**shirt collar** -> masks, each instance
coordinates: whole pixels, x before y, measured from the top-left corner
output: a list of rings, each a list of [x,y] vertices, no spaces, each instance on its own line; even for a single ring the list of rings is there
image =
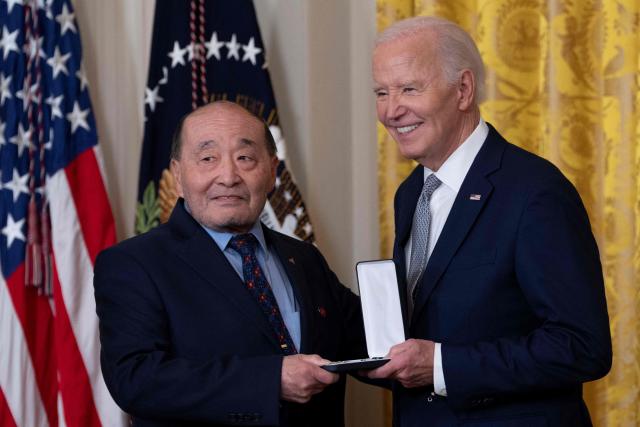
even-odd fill
[[[223,232],[217,231],[209,228],[201,224],[204,229],[212,238],[223,252],[226,249],[229,242],[233,236],[240,233]],[[265,253],[267,252],[266,247],[266,242],[263,230],[259,219],[251,228],[248,233],[253,234],[259,242],[259,245]]]
[[[445,185],[453,190],[457,194],[475,158],[482,146],[488,134],[488,126],[484,120],[480,118],[479,124],[469,136],[446,160],[435,174],[438,179]],[[424,180],[434,171],[424,166]]]

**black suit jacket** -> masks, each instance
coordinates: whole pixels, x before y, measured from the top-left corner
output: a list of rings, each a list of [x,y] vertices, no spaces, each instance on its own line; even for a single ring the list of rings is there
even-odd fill
[[[97,312],[100,320],[101,360],[104,377],[111,394],[122,409],[134,416],[134,426],[195,426],[232,425],[343,426],[344,377],[302,406],[279,401],[282,355],[269,323],[233,268],[213,240],[186,211],[180,200],[167,223],[145,234],[132,238],[102,252],[96,260],[94,281]],[[315,247],[265,228],[265,238],[286,269],[301,310],[301,353],[318,354],[333,361],[366,355],[360,305],[357,297],[340,284],[320,253]]]
[[[490,126],[489,134],[466,176],[429,261],[417,292],[413,320],[406,323],[408,337],[433,340],[442,343],[442,362],[448,398],[431,395],[433,388],[405,389],[397,383],[394,388],[396,426],[578,426],[591,424],[582,397],[582,383],[604,376],[610,368],[612,354],[609,327],[599,254],[584,207],[575,189],[554,165],[541,158],[509,144]],[[404,248],[411,231],[412,218],[423,182],[423,169],[420,165],[399,187],[395,200],[396,237],[394,251],[403,306],[406,306],[406,264]]]

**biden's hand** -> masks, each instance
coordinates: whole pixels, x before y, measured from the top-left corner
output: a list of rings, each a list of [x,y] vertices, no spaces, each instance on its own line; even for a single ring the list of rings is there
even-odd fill
[[[297,354],[299,355],[284,356],[283,361],[281,379],[281,398],[284,400],[299,403],[305,403],[309,401],[312,396],[320,392],[329,385],[334,383],[339,380],[339,375],[325,370],[320,367],[330,362],[317,355],[311,355]]]
[[[383,366],[365,373],[367,377],[375,379],[385,378],[398,380],[405,388],[411,388],[425,386],[433,384],[433,365],[435,345],[433,341],[414,339],[410,339],[402,343],[393,346],[387,355],[391,360]]]

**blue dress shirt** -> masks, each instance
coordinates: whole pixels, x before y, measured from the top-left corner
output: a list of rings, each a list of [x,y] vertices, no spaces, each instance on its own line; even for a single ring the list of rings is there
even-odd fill
[[[255,236],[259,243],[256,253],[257,259],[271,287],[282,316],[292,340],[299,352],[301,341],[301,332],[299,306],[296,300],[291,284],[282,264],[272,248],[267,246],[261,224],[258,220],[249,232]],[[212,238],[221,250],[239,276],[243,280],[241,255],[227,246],[234,233],[220,232],[202,226]]]

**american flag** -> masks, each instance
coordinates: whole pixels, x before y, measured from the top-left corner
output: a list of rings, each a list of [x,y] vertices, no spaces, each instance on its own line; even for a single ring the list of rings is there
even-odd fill
[[[93,263],[98,252],[115,242],[114,223],[103,179],[103,168],[85,74],[82,65],[79,32],[70,0],[0,0],[0,264],[0,426],[125,426],[125,418],[110,397],[100,373],[98,332],[92,283]]]

